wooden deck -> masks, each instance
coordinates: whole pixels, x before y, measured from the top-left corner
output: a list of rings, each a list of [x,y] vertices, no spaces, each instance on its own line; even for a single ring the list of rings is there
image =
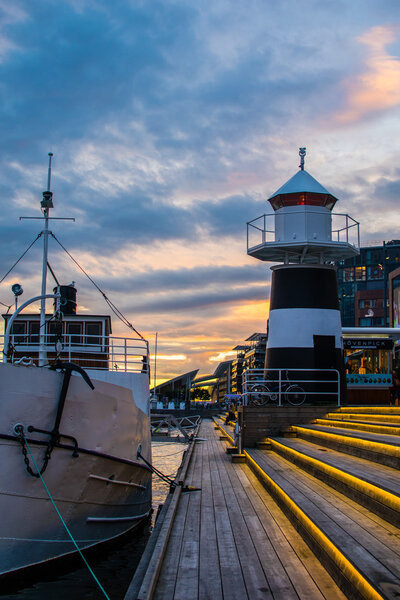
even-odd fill
[[[146,564],[138,572],[126,594],[125,600],[246,600],[280,599],[285,600],[341,600],[345,597],[288,519],[247,465],[234,463],[226,451],[227,446],[211,421],[203,421],[199,435],[207,441],[196,442],[183,473],[184,483],[201,490],[184,492],[177,490],[169,496],[161,523],[156,525],[157,534],[145,560]]]

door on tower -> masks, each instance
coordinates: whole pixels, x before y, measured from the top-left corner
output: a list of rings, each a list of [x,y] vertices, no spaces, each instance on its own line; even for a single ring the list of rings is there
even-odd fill
[[[313,335],[314,345],[314,363],[316,369],[333,369],[337,368],[336,364],[337,360],[335,344],[335,336],[325,335]]]

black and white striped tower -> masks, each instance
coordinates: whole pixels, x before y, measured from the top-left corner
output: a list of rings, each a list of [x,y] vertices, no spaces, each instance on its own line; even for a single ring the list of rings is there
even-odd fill
[[[359,223],[347,215],[336,215],[331,211],[338,199],[330,193],[304,169],[305,148],[300,148],[300,170],[268,199],[275,213],[264,215],[248,223],[248,254],[260,260],[279,263],[271,267],[272,272],[266,364],[266,368],[295,369],[337,369],[344,376],[342,332],[334,261],[359,254]],[[332,228],[333,218],[338,228]],[[341,377],[344,386],[345,377]]]

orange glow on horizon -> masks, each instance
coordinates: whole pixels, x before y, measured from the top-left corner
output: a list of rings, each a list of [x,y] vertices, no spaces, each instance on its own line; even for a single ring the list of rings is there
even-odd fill
[[[343,82],[347,95],[347,108],[335,116],[337,121],[344,124],[355,122],[377,111],[391,108],[400,104],[400,60],[396,57],[389,54],[386,49],[388,45],[396,40],[399,34],[399,28],[395,26],[378,26],[371,29],[357,39],[358,42],[367,46],[369,56],[367,58],[365,72]]]

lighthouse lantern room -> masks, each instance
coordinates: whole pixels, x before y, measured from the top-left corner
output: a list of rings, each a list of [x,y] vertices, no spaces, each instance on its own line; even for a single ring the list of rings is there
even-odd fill
[[[305,148],[300,148],[300,170],[268,199],[274,212],[257,218],[247,224],[248,254],[262,261],[280,263],[272,266],[269,324],[266,357],[266,369],[335,369],[341,374],[342,390],[344,386],[342,332],[334,261],[359,254],[359,223],[346,214],[336,214],[331,211],[338,200],[304,169]]]
[[[274,211],[272,214],[265,214],[247,223],[248,254],[264,261],[291,263],[324,263],[353,256],[359,253],[359,223],[348,215],[331,212],[338,200],[304,169],[305,148],[300,148],[300,170],[270,197],[269,201]]]

